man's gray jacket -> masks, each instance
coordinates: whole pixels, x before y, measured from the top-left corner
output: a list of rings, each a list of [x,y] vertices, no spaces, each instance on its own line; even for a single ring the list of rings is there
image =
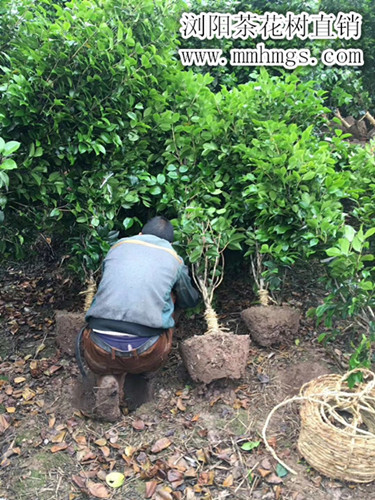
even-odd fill
[[[122,332],[142,336],[152,336],[174,326],[174,320],[172,316],[174,309],[174,305],[171,294],[173,289],[177,297],[176,306],[183,308],[195,307],[199,300],[199,294],[192,286],[187,267],[168,241],[152,235],[141,235],[119,240],[109,251],[104,261],[103,276],[92,304],[86,315],[86,320],[92,328],[99,330]]]

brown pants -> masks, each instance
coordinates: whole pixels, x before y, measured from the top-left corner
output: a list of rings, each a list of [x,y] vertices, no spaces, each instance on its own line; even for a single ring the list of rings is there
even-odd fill
[[[173,329],[172,328],[163,333],[155,344],[142,354],[131,357],[127,357],[113,356],[97,345],[91,340],[90,335],[91,329],[85,328],[83,335],[83,345],[85,361],[94,374],[99,375],[122,375],[127,373],[136,374],[155,371],[164,365],[172,348]]]

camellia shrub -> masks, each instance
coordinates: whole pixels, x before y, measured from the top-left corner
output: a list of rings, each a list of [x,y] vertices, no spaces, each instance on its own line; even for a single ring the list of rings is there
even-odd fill
[[[319,341],[328,341],[343,333],[343,328],[351,337],[354,352],[349,363],[351,369],[361,366],[371,367],[373,360],[372,345],[375,339],[375,257],[370,248],[370,242],[375,234],[375,226],[364,231],[361,226],[357,231],[352,226],[346,225],[343,234],[332,247],[328,248],[326,252],[329,257],[328,262],[328,272],[325,281],[328,294],[323,303],[309,312],[317,318],[318,323],[323,322],[327,330],[319,336]]]
[[[246,367],[250,342],[248,336],[240,336],[231,334],[227,329],[221,325],[213,304],[215,290],[219,287],[223,279],[225,263],[224,252],[226,248],[239,249],[243,235],[233,227],[229,218],[219,217],[211,218],[203,208],[192,202],[180,216],[179,230],[192,270],[192,276],[197,288],[201,293],[205,309],[204,315],[207,325],[207,330],[204,335],[198,335],[185,340],[181,346],[181,354],[189,373],[194,380],[206,383],[225,377],[237,379],[243,376]]]
[[[282,270],[317,253],[322,254],[323,250],[335,241],[344,222],[343,208],[340,200],[345,196],[350,182],[350,174],[343,172],[336,172],[336,162],[330,151],[329,143],[320,141],[314,134],[312,125],[304,130],[295,124],[287,125],[283,122],[253,120],[257,135],[248,146],[241,144],[235,147],[248,166],[248,172],[241,177],[242,191],[248,228],[246,244],[248,249],[246,254],[252,257],[258,253],[262,256],[263,268],[255,267],[259,283],[262,278],[266,285],[274,289],[280,288]],[[256,261],[261,261],[257,255]]]
[[[154,115],[165,111],[167,100],[163,95],[167,73],[175,64],[173,53],[175,45],[177,16],[172,15],[181,3],[146,0],[124,2],[92,0],[63,2],[20,0],[9,0],[1,18],[2,48],[0,59],[2,74],[0,78],[0,130],[4,140],[16,140],[22,144],[17,154],[18,168],[11,177],[12,192],[9,198],[9,218],[20,220],[39,231],[62,232],[62,236],[84,249],[91,267],[95,267],[108,235],[122,223],[126,231],[135,221],[133,208],[137,207],[136,215],[142,216],[160,194],[164,177],[157,177],[161,170],[152,155],[160,156],[160,131],[155,124]]]
[[[249,238],[255,234],[261,245],[266,244],[275,252],[288,241],[288,259],[301,242],[311,252],[330,230],[340,219],[334,217],[340,190],[331,159],[315,134],[326,121],[323,93],[315,90],[312,82],[301,82],[295,74],[271,76],[262,68],[255,82],[214,93],[210,89],[212,76],[185,70],[177,59],[179,17],[186,5],[182,2],[144,0],[127,2],[91,0],[63,2],[20,0],[7,0],[1,19],[2,39],[0,90],[0,132],[6,141],[17,141],[22,144],[14,157],[19,168],[11,171],[5,224],[1,229],[2,233],[12,227],[32,241],[32,233],[41,232],[65,243],[71,267],[83,277],[97,270],[104,254],[119,234],[126,236],[141,226],[148,217],[160,212],[174,219],[188,200],[194,199],[211,218],[225,217],[238,230],[250,228]],[[269,220],[259,208],[270,183],[274,183],[268,204]],[[280,242],[265,241],[264,230],[270,220],[273,233]],[[283,151],[278,160],[272,134],[276,137]],[[4,238],[3,251],[6,256],[14,252]],[[310,146],[313,150],[311,162],[301,150]],[[325,194],[321,204],[313,192],[321,188]],[[309,230],[301,237],[300,224],[306,222]],[[300,132],[311,125],[306,137],[300,139]],[[265,166],[266,156],[272,157],[269,171]],[[288,157],[295,154],[301,158],[301,164]],[[294,202],[280,208],[283,199]],[[315,178],[308,178],[311,163]],[[265,154],[261,152],[262,141],[266,141]],[[19,237],[16,241],[18,251],[22,249]],[[327,176],[323,171],[326,160]]]

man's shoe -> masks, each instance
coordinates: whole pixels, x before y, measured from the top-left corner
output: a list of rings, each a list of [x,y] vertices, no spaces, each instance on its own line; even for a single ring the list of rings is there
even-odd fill
[[[95,412],[98,419],[114,422],[120,419],[121,415],[119,404],[120,403],[119,396],[119,387],[116,378],[111,375],[108,375],[100,378],[96,395],[96,401]]]

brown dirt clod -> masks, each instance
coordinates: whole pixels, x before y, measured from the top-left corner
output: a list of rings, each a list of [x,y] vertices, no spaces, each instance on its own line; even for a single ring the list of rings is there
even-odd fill
[[[300,311],[294,308],[287,306],[255,306],[247,309],[241,313],[241,317],[246,325],[253,340],[262,346],[269,346],[278,343],[288,343],[296,337],[299,327],[300,315]]]
[[[75,343],[77,335],[85,323],[83,314],[81,313],[70,312],[62,310],[55,311],[56,327],[56,340],[57,344],[63,353],[74,357],[75,349]]]
[[[244,375],[250,346],[250,340],[247,336],[241,335],[236,335],[226,332],[218,331],[202,335],[194,336],[184,341],[181,345],[180,349],[183,360],[192,379],[197,382],[202,382],[207,384],[214,380],[224,378],[239,379]]]

